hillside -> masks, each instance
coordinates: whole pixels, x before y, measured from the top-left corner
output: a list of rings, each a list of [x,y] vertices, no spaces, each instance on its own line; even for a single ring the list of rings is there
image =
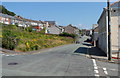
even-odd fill
[[[9,11],[2,5],[0,5],[0,13],[6,14],[9,15],[14,16],[17,15],[13,12]]]
[[[50,35],[50,34],[48,35],[44,34],[45,30],[40,31],[42,32],[31,31],[31,29],[30,28],[22,29],[17,28],[17,26],[13,25],[4,26],[2,25],[3,26],[2,29],[2,36],[0,36],[1,39],[2,37],[2,48],[4,48],[17,51],[19,52],[23,51],[21,52],[26,51],[32,51],[41,49],[53,47],[61,45],[73,43],[74,41],[74,39],[69,37],[63,37],[56,35]]]

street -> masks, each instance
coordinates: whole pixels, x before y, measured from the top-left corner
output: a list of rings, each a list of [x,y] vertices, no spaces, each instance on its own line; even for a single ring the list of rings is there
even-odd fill
[[[94,59],[87,58],[86,55],[88,50],[88,46],[82,44],[82,42],[85,40],[82,40],[87,38],[84,37],[83,39],[81,38],[81,41],[83,41],[79,44],[72,44],[61,46],[56,48],[52,48],[44,52],[38,53],[40,54],[26,55],[21,55],[7,56],[3,55],[2,60],[2,75],[5,76],[106,76],[104,77],[113,76],[118,76],[118,65],[116,64],[99,61],[98,61]],[[77,49],[79,48],[79,54],[77,50]],[[14,63],[15,65],[12,64]]]

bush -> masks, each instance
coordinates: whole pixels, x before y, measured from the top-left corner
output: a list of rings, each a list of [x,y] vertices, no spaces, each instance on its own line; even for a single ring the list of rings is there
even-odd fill
[[[15,25],[10,25],[4,26],[6,25],[3,26],[2,24],[3,27],[1,28],[6,29],[10,29],[8,30],[12,29],[16,30],[17,28],[17,26]]]
[[[3,35],[2,40],[2,47],[8,49],[13,50],[16,46],[18,43],[19,39],[15,37],[17,36],[13,34],[12,31],[13,30],[9,30],[5,29],[2,31],[2,37]],[[16,26],[12,25],[14,26],[11,25],[10,24],[8,28],[11,28],[16,29]]]
[[[2,38],[2,47],[7,49],[14,50],[18,43],[18,39],[16,39],[13,37],[6,36]]]
[[[64,32],[58,35],[61,36],[70,37],[74,38],[78,35],[74,34],[71,34]]]
[[[32,27],[28,27],[24,29],[27,31],[30,32],[34,31],[32,29]]]
[[[9,26],[5,25],[7,26],[1,26],[3,27],[2,32],[2,36],[0,38],[2,38],[2,48],[4,48],[17,51],[21,52],[22,51],[31,51],[38,50],[40,49],[53,47],[66,44],[72,43],[74,39],[73,39],[75,35],[71,34],[64,34],[64,33],[60,36],[56,35],[50,35],[52,34],[47,35],[43,34],[45,33],[45,29],[41,30],[43,31],[38,32],[32,31],[31,33],[31,28],[21,29],[18,28],[14,25],[7,25]],[[67,36],[65,37],[61,37],[61,36]]]
[[[43,28],[40,32],[41,34],[45,34],[45,28]]]

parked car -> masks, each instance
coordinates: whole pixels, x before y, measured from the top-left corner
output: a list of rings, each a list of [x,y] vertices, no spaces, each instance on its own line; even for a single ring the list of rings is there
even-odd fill
[[[76,41],[76,44],[79,44],[80,42],[81,41]]]

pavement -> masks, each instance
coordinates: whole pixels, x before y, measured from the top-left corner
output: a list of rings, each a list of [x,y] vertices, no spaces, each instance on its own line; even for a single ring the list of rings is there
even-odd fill
[[[91,58],[101,61],[112,63],[120,64],[120,52],[114,53],[116,52],[112,53],[111,60],[109,61],[106,53],[99,48],[97,47],[92,46],[91,43],[84,42],[83,45],[89,46],[88,47],[88,53],[87,54],[89,55],[86,55],[90,58]],[[119,54],[118,55],[118,53],[119,53]]]
[[[13,78],[17,78],[12,76],[21,76],[24,78],[26,78],[22,76],[61,76],[63,78],[68,77],[68,78],[72,76],[77,76],[92,77],[97,77],[102,76],[106,78],[107,77],[112,77],[110,76],[118,77],[119,75],[119,65],[116,63],[112,63],[104,61],[101,61],[96,58],[98,58],[105,59],[105,55],[100,53],[100,52],[101,51],[96,48],[90,46],[90,44],[83,42],[87,37],[84,37],[80,39],[81,43],[79,44],[71,44],[57,47],[51,48],[33,53],[23,54],[18,53],[15,54],[11,52],[11,54],[3,53],[2,54],[2,74],[3,78],[7,76]],[[94,53],[97,52],[97,54]],[[31,77],[27,77],[29,78]]]

